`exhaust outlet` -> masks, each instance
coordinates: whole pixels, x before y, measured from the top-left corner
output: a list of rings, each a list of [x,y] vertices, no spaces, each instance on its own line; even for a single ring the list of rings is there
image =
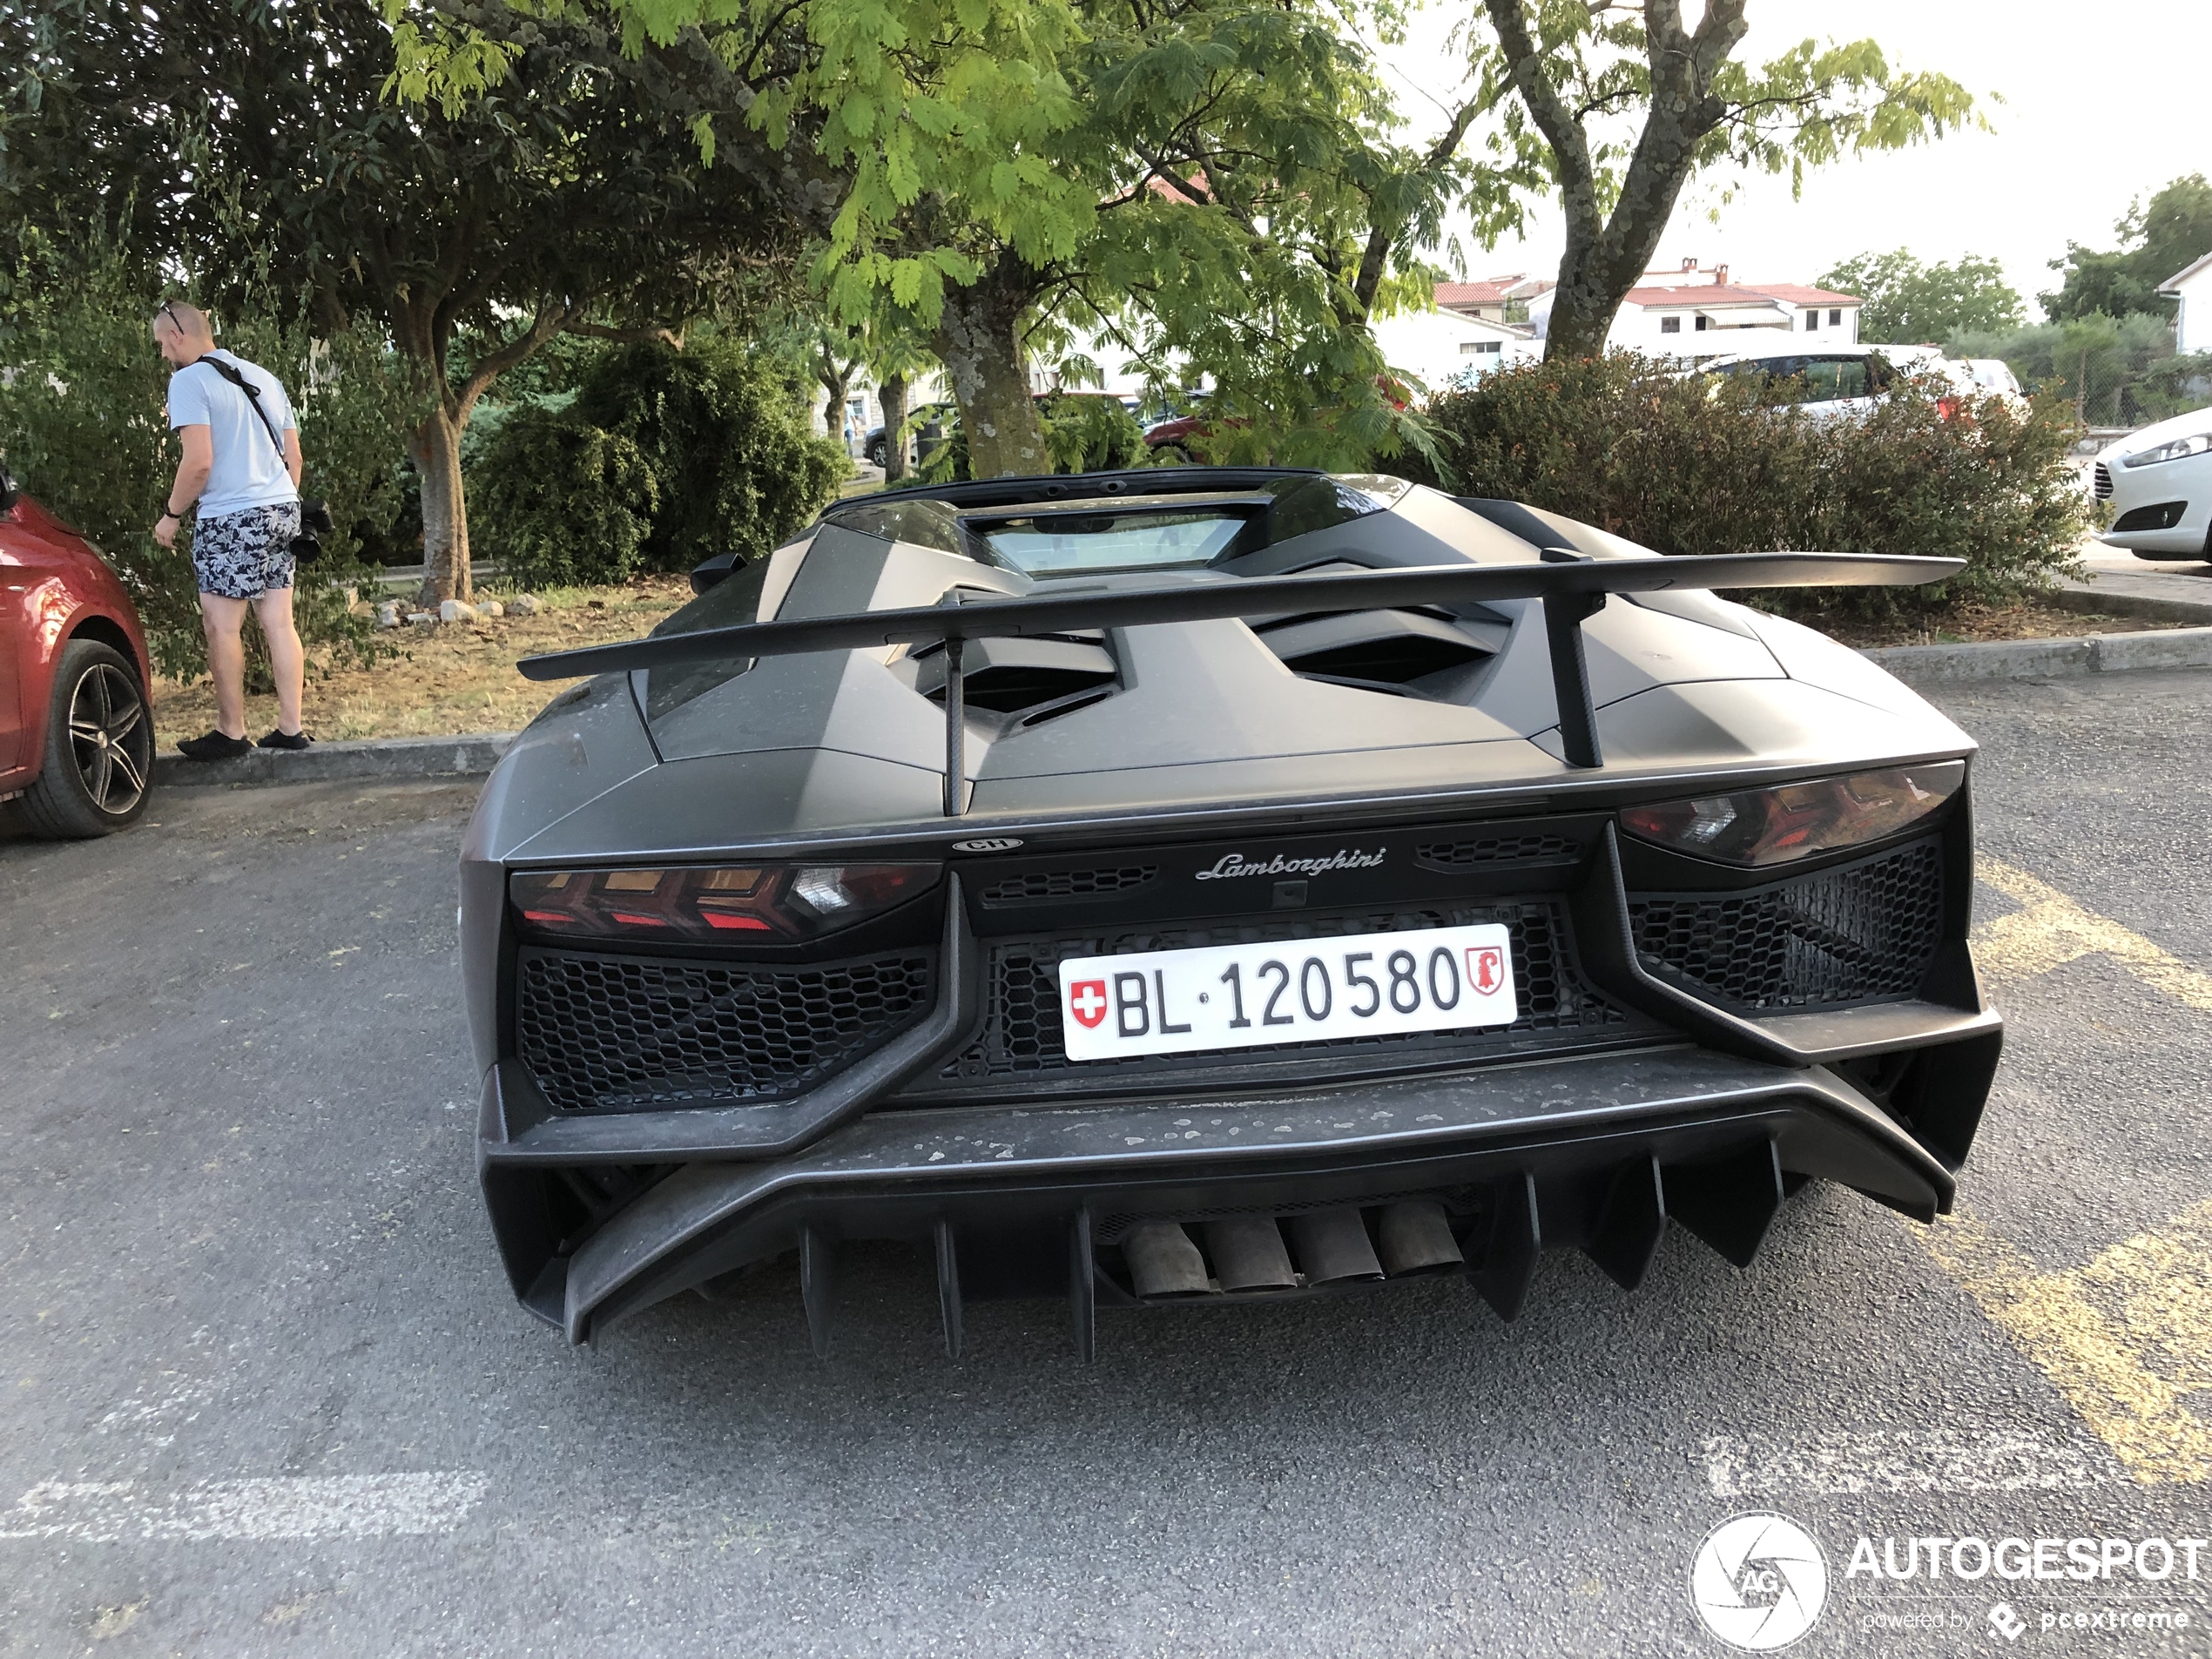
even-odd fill
[[[1203,1296],[1212,1292],[1203,1255],[1180,1224],[1155,1221],[1136,1225],[1122,1239],[1122,1247],[1137,1296],[1148,1300]]]
[[[1204,1228],[1205,1247],[1215,1266],[1216,1278],[1224,1291],[1262,1291],[1294,1289],[1298,1282],[1278,1226],[1271,1217],[1262,1216],[1231,1217],[1209,1222]]]
[[[1410,1200],[1390,1204],[1382,1212],[1379,1231],[1381,1261],[1390,1277],[1396,1278],[1453,1270],[1462,1265],[1464,1258],[1452,1234],[1443,1206],[1433,1200]]]
[[[1370,1241],[1359,1211],[1354,1207],[1297,1214],[1288,1218],[1291,1238],[1309,1284],[1383,1278],[1383,1273]]]

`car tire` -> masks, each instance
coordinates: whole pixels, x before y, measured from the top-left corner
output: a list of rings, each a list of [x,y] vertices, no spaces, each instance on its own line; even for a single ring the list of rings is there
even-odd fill
[[[1170,442],[1153,446],[1151,451],[1155,464],[1178,466],[1188,466],[1195,464],[1194,458],[1187,448],[1179,442]]]
[[[22,822],[34,834],[51,839],[88,839],[105,835],[134,822],[144,813],[151,789],[153,749],[152,715],[139,676],[127,658],[104,642],[78,638],[64,645],[49,697],[41,771],[17,804]]]
[[[880,469],[887,466],[887,447],[886,441],[880,438],[867,442],[864,448],[865,457],[868,463]]]

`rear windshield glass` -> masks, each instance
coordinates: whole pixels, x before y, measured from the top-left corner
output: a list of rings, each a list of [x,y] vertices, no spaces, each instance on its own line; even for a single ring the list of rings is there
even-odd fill
[[[1256,516],[1255,508],[1224,502],[1215,507],[1151,507],[1080,513],[1057,512],[986,523],[974,527],[999,563],[1035,577],[1109,571],[1201,567],[1218,557]]]
[[[1201,567],[1227,561],[1288,539],[1379,512],[1409,488],[1402,481],[1378,476],[1336,476],[1305,475],[1269,482],[1242,498],[1215,501],[1150,501],[1087,510],[1041,511],[1033,517],[971,516],[969,525],[998,563],[1035,577]]]

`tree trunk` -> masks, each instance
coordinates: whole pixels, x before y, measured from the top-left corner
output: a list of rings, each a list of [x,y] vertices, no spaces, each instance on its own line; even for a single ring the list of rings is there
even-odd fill
[[[459,448],[465,421],[441,401],[416,429],[409,442],[409,454],[418,475],[422,521],[425,574],[418,598],[428,607],[447,599],[470,600],[473,592],[465,499]]]
[[[934,341],[968,441],[972,474],[977,479],[1047,474],[1051,469],[1020,342],[1018,325],[1036,289],[1037,275],[1010,253],[1002,253],[974,285],[948,290]]]
[[[847,411],[846,405],[850,386],[850,374],[840,376],[826,372],[818,372],[818,380],[826,391],[825,421],[826,436],[842,444],[845,436]]]
[[[904,374],[887,374],[878,387],[879,398],[883,417],[885,435],[884,471],[886,485],[900,482],[907,475],[907,439],[903,430],[907,417],[908,384]]]
[[[1594,234],[1569,216],[1567,247],[1561,266],[1546,337],[1546,361],[1600,356],[1606,351],[1611,326],[1626,295],[1640,280],[1657,247],[1689,171],[1689,145],[1683,145],[1676,165],[1647,170],[1630,167],[1622,198],[1603,230]]]

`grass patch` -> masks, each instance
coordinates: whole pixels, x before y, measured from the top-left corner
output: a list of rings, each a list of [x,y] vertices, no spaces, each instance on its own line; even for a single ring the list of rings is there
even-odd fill
[[[513,665],[523,656],[640,637],[692,596],[685,577],[656,576],[612,586],[548,589],[536,594],[547,607],[536,616],[429,627],[411,624],[377,638],[396,644],[400,655],[366,669],[333,666],[327,650],[312,649],[303,703],[304,727],[320,740],[448,735],[516,729],[525,725],[562,686],[524,680]],[[153,695],[157,740],[165,747],[214,726],[213,684],[204,677],[188,683],[158,678]],[[255,738],[276,726],[274,695],[248,693],[247,732]],[[478,597],[512,597],[494,590]]]

